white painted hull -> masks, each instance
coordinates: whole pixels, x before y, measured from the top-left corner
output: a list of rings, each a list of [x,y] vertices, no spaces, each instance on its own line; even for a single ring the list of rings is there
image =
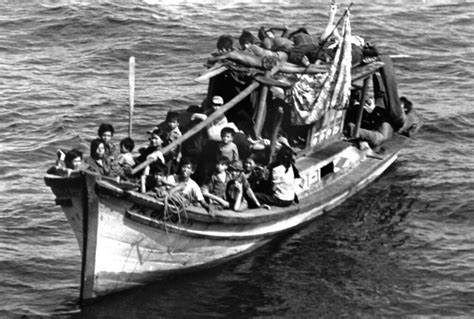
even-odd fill
[[[262,217],[262,221],[245,223],[237,219],[233,222],[208,222],[201,220],[194,220],[190,223],[176,224],[134,213],[132,208],[135,204],[127,198],[119,198],[105,194],[96,194],[95,177],[87,175],[82,177],[86,182],[82,189],[88,189],[85,197],[80,188],[55,187],[49,184],[57,197],[73,196],[72,206],[61,205],[77,237],[83,257],[83,266],[81,296],[82,301],[88,301],[107,294],[146,283],[168,274],[205,268],[224,262],[260,247],[278,235],[292,230],[312,220],[338,205],[381,175],[396,159],[401,144],[381,159],[369,159],[362,156],[353,160],[352,167],[332,180],[319,187],[320,181],[308,185],[300,194],[300,203],[282,210],[280,215],[276,210],[253,212]],[[310,165],[301,173],[309,179],[314,167]],[[347,151],[342,151],[339,156],[352,157]],[[245,215],[233,213],[236,217]],[[87,198],[87,202],[81,199]]]

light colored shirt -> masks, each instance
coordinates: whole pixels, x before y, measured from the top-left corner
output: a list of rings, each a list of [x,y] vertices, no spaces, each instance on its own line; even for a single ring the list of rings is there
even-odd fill
[[[295,182],[295,177],[293,169],[290,165],[287,171],[286,166],[280,165],[273,168],[272,173],[272,178],[273,190],[275,197],[281,200],[285,201],[289,201],[294,200],[295,196],[295,192],[294,188]]]
[[[179,192],[182,194],[190,201],[193,202],[197,201],[199,202],[204,201],[204,199],[203,195],[199,186],[195,181],[190,178],[189,178],[187,182],[180,182],[179,177],[179,176],[175,174],[176,175],[171,175],[167,177],[167,183],[176,185],[175,187],[184,185],[184,188]]]

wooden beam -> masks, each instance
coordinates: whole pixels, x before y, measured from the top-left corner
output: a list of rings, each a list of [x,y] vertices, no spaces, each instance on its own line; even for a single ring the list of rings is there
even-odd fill
[[[199,123],[183,134],[179,139],[175,140],[161,150],[163,155],[167,153],[182,143],[196,134],[204,128],[209,125],[215,120],[237,104],[259,87],[261,85],[257,81],[253,81],[248,87],[237,95],[231,100],[216,111],[211,114],[203,121]],[[132,170],[132,176],[138,172],[143,169],[154,161],[150,159],[140,164]]]
[[[268,92],[268,85],[267,87],[266,85],[261,87],[258,106],[256,116],[254,129],[257,139],[261,137],[261,133],[263,128],[263,126],[267,112],[267,103],[266,103]],[[265,71],[265,77],[271,77],[271,75],[270,71]]]
[[[368,89],[369,79],[370,81],[369,77],[368,77],[364,79],[362,93],[361,99],[357,115],[354,132],[354,138],[358,138],[360,133],[360,128],[362,120],[364,107],[366,97]]]

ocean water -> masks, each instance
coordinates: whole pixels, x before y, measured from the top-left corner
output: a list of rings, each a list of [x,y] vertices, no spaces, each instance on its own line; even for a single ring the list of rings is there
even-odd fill
[[[176,5],[160,1],[72,1],[14,2],[0,5],[0,317],[145,318],[261,317],[294,318],[474,317],[474,57],[474,4],[466,1],[425,1],[407,2],[402,1],[357,2],[351,12],[353,32],[376,44],[385,53],[406,56],[395,61],[401,94],[410,98],[424,119],[424,125],[418,136],[404,149],[397,162],[380,178],[341,206],[306,227],[240,259],[214,269],[157,283],[111,296],[84,308],[78,306],[81,260],[75,238],[60,208],[54,205],[54,197],[43,181],[43,174],[54,161],[56,148],[80,147],[85,153],[101,121],[114,123],[117,141],[128,133],[128,58],[136,57],[136,87],[133,135],[139,145],[145,144],[145,131],[158,122],[169,108],[182,108],[201,102],[207,85],[194,82],[220,34],[227,33],[238,36],[242,28],[257,28],[262,25],[286,25],[292,28],[303,26],[316,33],[326,24],[327,1],[206,1],[202,3],[183,1]]]

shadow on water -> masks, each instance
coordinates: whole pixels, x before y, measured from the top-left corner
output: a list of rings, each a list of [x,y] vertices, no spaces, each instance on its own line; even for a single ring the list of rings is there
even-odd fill
[[[282,236],[251,254],[212,269],[156,282],[143,287],[111,295],[81,309],[80,313],[72,314],[73,318],[145,318],[220,317],[224,318],[269,316],[326,317],[358,317],[382,315],[380,308],[388,309],[397,303],[398,295],[410,289],[410,283],[404,279],[403,258],[397,250],[409,237],[404,228],[404,220],[410,212],[416,200],[409,182],[416,177],[416,173],[404,174],[401,180],[397,164],[377,181],[339,207],[294,233]]]

